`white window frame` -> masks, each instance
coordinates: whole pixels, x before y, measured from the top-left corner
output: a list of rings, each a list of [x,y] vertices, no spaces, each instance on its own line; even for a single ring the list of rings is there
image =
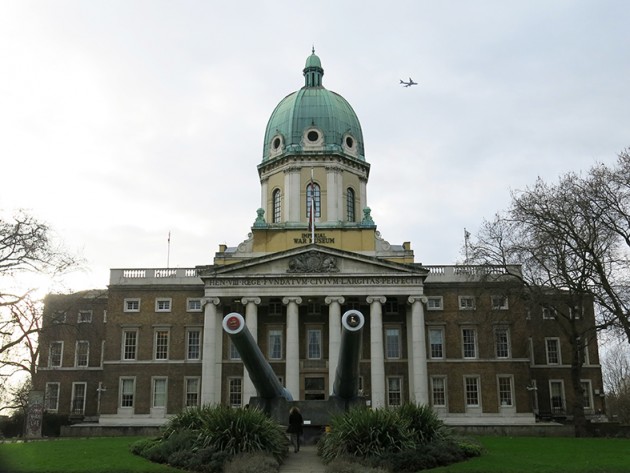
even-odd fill
[[[73,382],[72,385],[70,407],[70,414],[78,414],[82,415],[85,414],[85,409],[87,394],[87,382]],[[77,398],[77,388],[82,387],[83,391],[83,398]],[[77,399],[81,400],[80,408],[76,409],[75,404],[77,403]]]
[[[202,356],[201,352],[203,343],[202,338],[202,332],[201,328],[188,328],[186,332],[186,359],[192,361],[201,360]],[[197,341],[196,345],[191,344],[191,337],[193,333],[197,335]],[[195,346],[197,347],[196,352],[196,356],[191,356],[191,347]]]
[[[138,329],[122,329],[121,352],[121,360],[126,361],[133,361],[137,360],[139,344],[139,333]],[[127,333],[135,333],[135,342],[133,346],[133,357],[127,357],[127,346],[128,348],[127,341],[128,343],[127,337]],[[131,345],[128,346],[131,347]]]
[[[580,381],[585,392],[584,395],[584,401],[586,401],[584,404],[584,409],[587,411],[591,411],[594,409],[594,405],[592,385],[592,381],[589,379],[581,379]]]
[[[429,327],[428,331],[429,337],[429,359],[445,359],[445,332],[443,327]],[[435,343],[432,337],[432,333],[440,333],[440,344]],[[441,356],[434,355],[433,346],[440,346]]]
[[[270,299],[268,303],[268,315],[271,316],[281,316],[283,308],[282,310],[283,305],[280,299],[277,299],[273,298],[275,299]]]
[[[462,349],[462,359],[478,359],[478,338],[477,329],[473,327],[462,327],[461,331]],[[473,338],[473,345],[474,355],[467,354],[467,344],[469,347],[470,342],[466,340],[466,336],[465,332],[471,331]]]
[[[472,311],[476,309],[476,305],[474,296],[464,295],[460,296],[458,296],[458,304],[459,310],[464,311]]]
[[[170,312],[171,312],[172,308],[172,298],[166,297],[160,297],[155,299],[155,312],[165,313]]]
[[[79,310],[78,313],[77,319],[77,323],[90,323],[92,322],[92,318],[93,312],[92,310]]]
[[[387,398],[387,405],[390,407],[401,406],[404,400],[403,397],[403,376],[388,376],[386,380]],[[397,381],[399,388],[398,390],[392,390],[391,382]],[[396,402],[392,402],[394,396],[397,396],[398,398]]]
[[[154,409],[165,409],[166,411],[168,400],[168,378],[163,376],[153,376],[151,384],[151,407]],[[162,388],[163,386],[163,391],[158,392],[158,387]]]
[[[200,298],[187,298],[186,305],[186,311],[189,312],[202,312],[203,310],[203,306],[202,299]]]
[[[491,304],[492,310],[508,310],[509,307],[508,298],[507,296],[499,295],[492,295],[491,298]]]
[[[59,382],[47,382],[45,388],[45,410],[49,412],[54,413],[58,412],[59,406],[60,384]],[[51,406],[51,400],[54,400],[54,407]],[[53,398],[51,395],[53,392],[53,386],[55,395]]]
[[[562,363],[561,348],[560,339],[557,337],[545,337],[545,344],[546,360],[548,365],[561,365]],[[549,343],[554,341],[557,353],[557,361],[554,362],[550,360],[550,354],[551,352]]]
[[[390,325],[384,327],[385,355],[385,359],[390,360],[398,360],[402,358],[402,330],[400,326],[394,326]],[[390,331],[393,336],[393,338],[390,338]],[[394,344],[389,342],[395,340]]]
[[[580,305],[577,305],[569,308],[569,311],[570,319],[575,320],[579,320],[583,318],[584,314],[584,305],[578,306]]]
[[[399,308],[398,298],[386,298],[386,302],[383,305],[383,314],[388,315],[398,315],[400,309]]]
[[[542,316],[543,320],[555,320],[557,317],[557,309],[551,306],[547,305],[543,305],[542,308]]]
[[[89,341],[85,340],[77,340],[75,346],[75,367],[80,368],[89,367],[89,362],[90,346]],[[86,346],[85,361],[84,365],[79,363],[79,356],[81,355],[80,350],[80,344]]]
[[[227,381],[228,395],[228,402],[229,406],[233,408],[237,408],[242,407],[243,403],[243,377],[228,377]],[[239,389],[233,389],[237,387]]]
[[[63,366],[64,341],[52,341],[49,346],[49,350],[48,367],[51,368],[59,368]],[[53,346],[59,346],[59,362],[56,364],[53,363]]]
[[[560,379],[549,379],[549,402],[550,408],[552,413],[566,413],[566,398],[564,384],[564,380]],[[554,407],[553,404],[553,391],[552,386],[556,385],[560,387],[560,393],[561,407]]]
[[[514,381],[512,375],[497,375],[497,397],[499,404],[499,408],[509,408],[514,407]],[[505,391],[504,386],[501,385],[502,380],[506,381],[507,379],[509,391]],[[503,403],[504,399],[503,397],[506,392],[509,396],[509,399],[506,399],[506,404]]]
[[[124,376],[119,378],[119,398],[118,402],[120,408],[129,409],[134,408],[135,404],[136,384],[136,376]],[[131,391],[125,391],[125,386],[131,385]],[[130,401],[129,405],[125,405],[125,401]],[[130,396],[126,400],[124,396]],[[126,383],[129,382],[130,384]]]
[[[307,340],[306,341],[306,352],[308,360],[322,360],[322,329],[318,327],[309,327],[306,331]],[[318,354],[310,349],[316,345],[311,344],[311,334],[317,335],[317,348]]]
[[[135,313],[140,312],[141,303],[141,299],[139,298],[125,298],[124,301],[124,312],[127,313]]]
[[[154,340],[153,359],[156,361],[165,361],[169,359],[170,341],[170,330],[166,328],[157,328],[154,332]],[[161,334],[166,334],[166,344],[165,346],[161,344],[158,338]]]
[[[494,328],[494,331],[495,357],[498,359],[507,359],[511,358],[511,340],[509,327],[502,326],[498,326]],[[505,333],[505,337],[506,353],[505,355],[499,354],[500,340],[498,338],[500,333]]]
[[[232,341],[230,337],[229,341],[228,354],[230,360],[235,361],[240,361],[241,357],[236,346]]]
[[[282,360],[284,355],[283,336],[283,331],[281,327],[270,327],[268,330],[268,334],[267,338],[268,342],[268,360]],[[279,354],[274,353],[274,349],[278,347],[274,344],[274,339],[279,345]]]
[[[427,297],[427,310],[430,311],[441,311],[444,309],[443,302],[443,296],[431,296]]]
[[[184,407],[194,407],[199,406],[200,402],[200,394],[201,378],[197,376],[195,377],[184,377]],[[194,391],[190,386],[194,384]],[[194,396],[194,402],[191,402],[193,398]]]
[[[476,375],[467,375],[463,377],[464,387],[464,403],[467,408],[481,408],[482,404],[481,397],[481,383],[480,376]],[[469,388],[468,380],[474,381],[475,392],[477,403],[470,403],[469,393],[468,386]],[[474,386],[471,383],[470,386]]]
[[[446,408],[448,403],[448,395],[447,376],[431,376],[431,404],[435,407]],[[438,380],[442,383],[441,387],[442,391],[436,391],[436,382]],[[436,394],[443,397],[443,403],[436,403]]]
[[[52,316],[52,321],[54,324],[58,324],[65,323],[66,321],[67,313],[64,311],[54,311],[53,315]]]

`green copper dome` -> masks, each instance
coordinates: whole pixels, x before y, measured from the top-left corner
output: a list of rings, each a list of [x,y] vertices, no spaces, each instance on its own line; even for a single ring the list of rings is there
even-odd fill
[[[323,87],[322,80],[324,73],[320,60],[314,51],[307,59],[304,70],[305,84],[301,89],[285,97],[276,107],[267,124],[264,141],[263,162],[281,156],[299,154],[341,154],[354,159],[365,161],[362,131],[358,118],[350,105],[342,96]]]

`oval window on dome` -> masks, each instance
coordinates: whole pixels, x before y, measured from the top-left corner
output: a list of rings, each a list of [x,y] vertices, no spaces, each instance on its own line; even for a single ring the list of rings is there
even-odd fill
[[[353,148],[354,144],[354,141],[352,137],[348,136],[347,135],[345,142],[346,140],[346,146],[349,148]]]
[[[319,137],[319,133],[317,132],[318,131],[312,130],[308,132],[307,137],[307,138],[310,142],[314,142],[318,141]]]
[[[279,137],[275,137],[272,143],[272,146],[275,151],[276,150],[281,147],[281,140]]]

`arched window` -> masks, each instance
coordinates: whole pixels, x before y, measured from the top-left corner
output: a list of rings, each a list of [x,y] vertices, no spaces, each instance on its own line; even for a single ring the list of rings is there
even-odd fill
[[[273,216],[272,223],[279,223],[281,220],[281,190],[277,189],[273,191]]]
[[[320,188],[318,184],[309,182],[307,186],[306,199],[306,214],[307,218],[310,218],[311,210],[311,201],[315,211],[315,217],[317,218],[321,217],[321,197]]]
[[[355,194],[353,189],[349,188],[348,187],[346,196],[347,210],[347,221],[351,222],[355,222]]]

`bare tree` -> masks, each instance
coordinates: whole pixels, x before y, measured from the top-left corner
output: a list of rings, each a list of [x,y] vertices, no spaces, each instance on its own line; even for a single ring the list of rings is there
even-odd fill
[[[615,252],[617,241],[616,235],[608,228],[599,224],[604,209],[594,207],[589,196],[582,191],[585,185],[584,180],[575,174],[571,173],[562,177],[557,184],[549,184],[540,179],[531,187],[513,194],[510,208],[503,214],[496,215],[493,221],[485,221],[469,250],[473,262],[484,264],[501,265],[507,269],[512,264],[522,264],[522,272],[513,274],[526,288],[532,305],[552,305],[556,315],[557,325],[571,343],[571,376],[573,392],[573,404],[571,408],[577,437],[585,434],[586,422],[583,403],[584,395],[581,377],[586,342],[593,338],[596,331],[607,326],[611,320],[601,320],[599,324],[585,324],[581,317],[576,317],[576,310],[582,311],[586,303],[598,297],[595,285],[599,284],[601,266],[608,267]]]
[[[79,265],[78,259],[66,251],[56,240],[49,226],[24,212],[18,212],[7,219],[0,214],[0,387],[7,389],[6,381],[18,372],[23,372],[30,376],[34,373],[38,352],[37,338],[41,325],[42,308],[40,303],[31,297],[34,288],[20,282],[21,277],[29,273],[48,274],[51,278]]]
[[[607,412],[614,419],[626,424],[630,423],[630,350],[627,344],[618,342],[609,344],[602,357],[602,364],[604,384],[606,394]]]

